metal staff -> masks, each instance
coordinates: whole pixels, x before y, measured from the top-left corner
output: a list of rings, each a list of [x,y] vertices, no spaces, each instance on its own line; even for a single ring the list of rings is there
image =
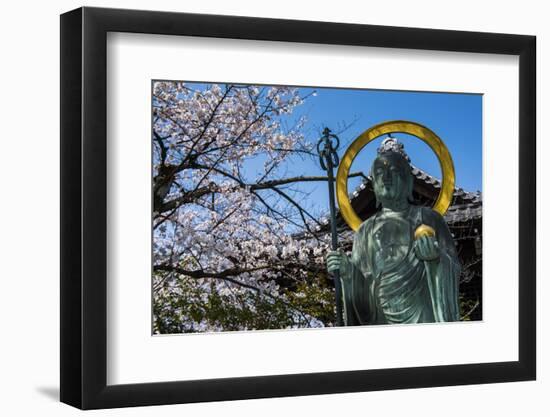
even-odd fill
[[[333,251],[338,249],[338,240],[336,222],[335,191],[334,193],[334,176],[333,169],[339,166],[339,159],[336,151],[339,146],[339,139],[336,135],[331,133],[330,129],[325,127],[323,131],[323,135],[319,140],[317,144],[317,148],[320,164],[323,170],[327,171],[329,198],[329,203],[331,222],[331,248]],[[336,305],[336,326],[343,326],[342,307],[342,294],[339,270],[333,273],[335,289]]]

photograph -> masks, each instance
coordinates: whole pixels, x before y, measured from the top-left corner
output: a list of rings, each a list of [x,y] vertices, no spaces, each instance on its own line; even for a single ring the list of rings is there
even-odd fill
[[[241,331],[314,329],[347,326],[394,325],[483,321],[482,234],[483,212],[483,94],[469,92],[409,91],[312,86],[265,85],[205,80],[151,80],[152,308],[152,335]]]
[[[1,311],[4,322],[1,416],[76,417],[89,409],[92,417],[195,417],[339,417],[344,414],[390,417],[549,416],[550,362],[543,357],[550,348],[549,274],[550,218],[545,214],[548,201],[550,130],[541,114],[541,100],[549,108],[550,26],[543,2],[397,0],[391,2],[204,0],[198,2],[129,0],[43,1],[5,2],[2,21],[3,137],[3,277]]]

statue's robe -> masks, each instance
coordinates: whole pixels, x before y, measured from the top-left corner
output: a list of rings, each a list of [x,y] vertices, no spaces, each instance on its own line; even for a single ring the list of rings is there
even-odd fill
[[[455,321],[459,320],[458,289],[460,266],[456,251],[455,244],[447,225],[441,215],[430,208],[411,205],[407,211],[397,212],[383,209],[362,224],[355,236],[351,258],[342,265],[340,272],[344,310],[344,321],[346,326],[373,324],[411,323],[421,323]],[[419,260],[415,253],[414,242],[414,230],[423,223],[435,229],[440,252],[439,260],[427,262]]]

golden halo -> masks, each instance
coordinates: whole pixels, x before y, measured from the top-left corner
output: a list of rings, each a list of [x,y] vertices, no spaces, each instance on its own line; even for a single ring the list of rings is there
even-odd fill
[[[438,198],[433,206],[433,210],[444,215],[451,203],[454,191],[455,181],[455,173],[452,158],[444,142],[430,129],[415,122],[403,121],[398,120],[381,123],[370,128],[357,137],[347,149],[340,163],[336,178],[336,189],[337,199],[341,215],[352,230],[357,231],[362,221],[352,207],[348,195],[347,182],[350,168],[354,159],[366,145],[382,135],[393,133],[404,133],[412,135],[422,140],[432,149],[439,161],[442,173],[442,183]]]

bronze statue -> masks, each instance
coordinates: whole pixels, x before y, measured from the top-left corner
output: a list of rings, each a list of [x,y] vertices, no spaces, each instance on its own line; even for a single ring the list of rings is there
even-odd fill
[[[453,238],[441,214],[428,207],[413,204],[413,179],[410,162],[402,144],[391,136],[383,141],[371,169],[374,191],[379,209],[377,213],[362,223],[355,235],[351,258],[340,251],[330,251],[327,260],[328,271],[332,273],[338,271],[341,280],[344,324],[348,326],[374,324],[443,322],[459,320],[458,289],[460,266]]]

